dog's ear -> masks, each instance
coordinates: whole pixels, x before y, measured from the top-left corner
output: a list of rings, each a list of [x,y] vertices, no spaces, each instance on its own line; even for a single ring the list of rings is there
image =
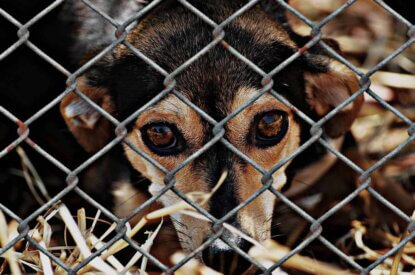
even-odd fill
[[[93,153],[104,147],[113,135],[112,126],[110,122],[105,118],[89,104],[74,93],[69,93],[62,101],[60,105],[60,111],[69,129],[82,147],[88,152]],[[82,76],[77,79],[77,90],[81,92],[103,109],[109,113],[114,113],[114,105],[110,96],[105,88],[88,83],[87,76]]]
[[[305,85],[306,99],[312,110],[321,118],[327,114],[347,99],[360,88],[358,80],[355,74],[343,64],[338,61],[323,55],[313,56],[321,66],[323,65],[324,69],[317,71],[306,71],[304,75],[305,77]],[[329,136],[334,138],[342,135],[347,132],[360,110],[363,103],[363,95],[360,96],[343,108],[333,117],[324,124],[325,133]]]

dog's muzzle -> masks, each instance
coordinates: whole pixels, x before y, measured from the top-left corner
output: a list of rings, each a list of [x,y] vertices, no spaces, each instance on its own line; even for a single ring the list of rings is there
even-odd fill
[[[210,244],[207,248],[203,250],[202,255],[203,260],[206,265],[216,270],[225,274],[241,274],[247,270],[251,265],[251,263],[238,253],[231,247],[226,243],[228,243],[237,247],[246,253],[252,245],[247,241],[238,236],[235,235],[228,231],[225,231],[222,235],[222,237],[217,239]]]

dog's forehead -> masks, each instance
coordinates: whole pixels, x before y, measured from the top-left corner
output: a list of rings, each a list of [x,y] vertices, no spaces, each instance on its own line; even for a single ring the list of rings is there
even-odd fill
[[[210,115],[218,119],[223,118],[229,112],[228,108],[236,93],[248,87],[261,87],[262,76],[256,72],[244,61],[234,55],[220,43],[213,43],[213,28],[198,17],[185,9],[168,11],[151,17],[138,24],[126,38],[131,44],[169,73],[173,72],[202,51],[208,50],[175,74],[176,90],[182,93],[191,101]],[[282,27],[258,9],[254,8],[237,18],[224,28],[224,40],[246,58],[267,73],[296,51],[296,46]],[[116,50],[115,55],[119,60],[137,58],[124,46],[119,46]],[[258,15],[264,17],[260,25],[257,19]],[[161,77],[157,80],[161,82],[163,78]],[[218,14],[216,19],[221,19]]]
[[[145,53],[161,53],[171,43],[171,54],[179,58],[184,54],[176,51],[182,49],[195,55],[195,45],[205,46],[222,33],[217,30],[214,32],[213,27],[191,11],[179,4],[171,8],[161,9],[156,9],[137,24],[133,29],[129,31],[126,40]],[[228,22],[223,29],[227,42],[236,36],[228,37],[234,33],[250,33],[248,40],[239,42],[251,42],[250,45],[271,43],[277,41],[292,48],[296,48],[296,44],[290,37],[285,28],[273,18],[272,18],[258,6],[254,6]],[[213,6],[211,1],[208,0],[204,1],[198,1],[198,7],[201,12],[206,14],[209,19],[219,24],[230,17],[240,8],[244,5],[243,1],[224,1],[219,9],[216,2]],[[130,52],[124,45],[120,45],[115,52],[118,57]],[[186,48],[190,45],[191,48]]]

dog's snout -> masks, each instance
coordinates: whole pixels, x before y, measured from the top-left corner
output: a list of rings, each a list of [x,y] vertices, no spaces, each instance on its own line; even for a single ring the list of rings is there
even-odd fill
[[[230,246],[220,239],[217,239],[207,248],[202,252],[203,262],[210,267],[225,274],[240,274],[247,270],[250,266],[252,264],[236,252]],[[231,239],[226,238],[227,241],[233,244],[238,247],[245,252],[247,252],[251,246],[250,243],[238,237]]]

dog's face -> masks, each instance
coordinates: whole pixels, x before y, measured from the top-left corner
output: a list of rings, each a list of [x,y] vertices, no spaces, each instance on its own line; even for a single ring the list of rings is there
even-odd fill
[[[216,45],[176,76],[175,90],[217,121],[224,119],[254,97],[262,87],[261,83],[262,77],[220,45]],[[213,126],[194,109],[171,92],[142,113],[129,128],[128,139],[136,146],[167,169],[172,170],[214,138]],[[267,171],[301,146],[301,124],[294,111],[283,104],[267,92],[224,125],[224,139]],[[115,116],[124,119],[163,90],[164,77],[122,45],[116,48],[111,56],[107,57],[78,80],[78,89]],[[324,116],[359,88],[356,78],[346,67],[322,54],[315,51],[306,57],[302,56],[274,77],[274,90],[282,95],[298,108],[314,118]],[[216,218],[220,218],[246,200],[262,186],[261,179],[263,175],[247,162],[233,153],[221,142],[217,142],[203,154],[177,172],[175,188],[184,193],[199,191],[209,193],[225,169],[228,173],[226,180],[204,207]],[[155,12],[140,23],[129,34],[126,40],[168,72],[172,72],[212,41],[212,28],[182,6],[178,5]],[[254,7],[236,19],[225,28],[225,41],[267,73],[298,50],[299,44],[279,24],[271,19],[259,7]],[[75,95],[68,95],[61,104],[61,111],[70,129],[87,150],[94,152],[110,140],[109,124]],[[275,200],[275,196],[267,190],[226,221],[246,234],[260,241],[270,238],[270,230]],[[211,226],[207,222],[179,214],[173,214],[173,220],[184,249],[193,250],[212,234]],[[135,152],[128,146],[124,146],[125,154],[134,168],[151,181],[150,192],[155,195],[165,186],[163,173]],[[360,98],[345,108],[324,126],[328,136],[339,136],[347,130],[359,110],[362,99]],[[231,248],[219,239],[210,244],[205,262],[214,261],[216,256],[228,253]],[[198,8],[213,12],[212,16],[218,23],[235,11],[232,7],[221,8],[206,5]],[[279,189],[285,184],[287,163],[273,174],[273,187]],[[246,242],[230,232],[224,232],[222,239],[247,250]],[[181,200],[171,190],[159,199],[165,207]]]

